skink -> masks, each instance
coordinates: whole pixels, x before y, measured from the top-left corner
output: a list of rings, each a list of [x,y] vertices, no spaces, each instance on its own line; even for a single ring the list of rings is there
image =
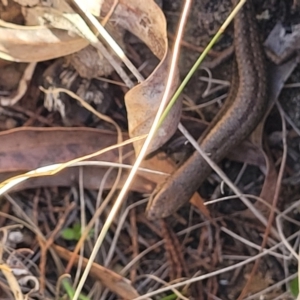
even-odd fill
[[[243,8],[239,11],[234,20],[234,38],[235,56],[237,71],[230,89],[229,95],[225,102],[224,107],[212,122],[212,124],[206,132],[202,135],[198,141],[203,150],[210,155],[210,158],[216,162],[222,160],[231,149],[236,146],[253,131],[261,119],[265,111],[267,104],[267,87],[265,65],[265,60],[258,33],[252,2],[252,0],[247,0]],[[211,168],[199,154],[196,152],[182,165],[162,184],[158,187],[151,197],[147,209],[147,218],[152,219],[163,218],[172,214],[188,201],[211,172]],[[233,1],[235,5],[237,1]]]

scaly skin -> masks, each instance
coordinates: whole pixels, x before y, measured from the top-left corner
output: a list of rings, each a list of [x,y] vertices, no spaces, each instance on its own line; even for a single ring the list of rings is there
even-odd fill
[[[210,154],[210,158],[216,162],[218,162],[224,158],[233,147],[235,147],[253,131],[263,116],[267,105],[267,87],[265,67],[265,61],[262,48],[259,39],[256,22],[251,0],[247,0],[244,6],[238,13],[234,21],[234,43],[237,68],[237,74],[238,84],[233,84],[223,110],[218,114],[212,123],[212,128],[204,133],[198,141],[200,145],[205,152]],[[197,151],[192,156],[171,175],[163,184],[159,186],[151,197],[147,209],[147,218],[154,219],[167,217],[176,211],[184,204],[189,201],[192,196],[207,177],[211,171],[210,167]]]

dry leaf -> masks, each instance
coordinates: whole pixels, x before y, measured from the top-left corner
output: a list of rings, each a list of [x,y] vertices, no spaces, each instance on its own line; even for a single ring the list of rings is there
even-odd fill
[[[117,142],[117,134],[109,131],[87,128],[35,128],[26,127],[5,131],[0,133],[1,140],[0,149],[0,182],[15,175],[43,166],[56,163],[63,162],[91,153],[112,145]],[[13,190],[45,186],[70,186],[79,181],[79,173],[77,168],[69,168],[53,176],[49,176],[31,179],[17,186]],[[162,175],[140,172],[138,173],[131,188],[136,191],[143,193],[151,193],[156,183],[164,180]],[[85,188],[93,189],[97,189],[108,168],[104,167],[87,166],[83,168],[83,184]],[[161,160],[155,156],[150,159],[143,162],[142,167],[170,174],[174,170],[174,166],[169,160]],[[118,151],[115,149],[92,159],[99,160],[106,162],[118,162]],[[124,153],[131,153],[133,154],[125,159],[123,163],[130,164],[134,161],[133,149],[130,144],[123,148]],[[116,177],[117,168],[108,177],[105,183],[105,189],[110,189],[112,186]],[[125,181],[128,171],[123,170],[121,179],[119,183],[120,188]],[[123,139],[129,138],[124,134]]]
[[[141,39],[161,61],[157,67],[147,80],[137,86],[126,94],[125,99],[128,115],[129,129],[129,133],[131,137],[137,136],[148,132],[156,113],[164,92],[170,61],[170,56],[168,48],[166,25],[166,20],[161,10],[154,1],[140,1],[134,0],[126,1],[124,0],[119,2],[112,16],[120,26],[130,31]],[[87,41],[78,36],[71,37],[67,31],[62,31],[58,29],[49,29],[41,27],[32,28],[12,25],[11,28],[0,28],[0,57],[11,60],[27,62],[34,62],[51,59],[57,57],[73,53],[81,49],[87,45]],[[176,130],[181,113],[181,104],[178,100],[154,139],[149,152],[156,150],[170,138]],[[66,20],[59,19],[58,22],[66,21],[67,25],[60,23],[55,26],[68,29],[76,32],[76,28],[72,29],[72,24]],[[108,13],[113,1],[108,0],[103,2],[103,14]],[[178,76],[175,76],[174,85],[172,88],[171,95],[175,90],[178,83]],[[134,143],[136,153],[138,153],[142,143]],[[56,15],[52,18],[57,21]]]
[[[166,20],[160,8],[152,1],[143,2],[133,0],[127,1],[125,5],[122,0],[116,11],[117,15],[119,10],[123,15],[122,22],[120,25],[132,32],[144,41],[155,55],[162,61],[146,80],[129,91],[125,96],[125,101],[127,110],[129,127],[129,136],[134,137],[143,134],[148,133],[152,124],[159,106],[165,89],[169,68],[171,57],[168,46],[166,27]],[[148,153],[153,152],[166,142],[175,133],[181,114],[181,102],[179,99],[169,113],[168,116],[154,138]],[[172,96],[177,87],[179,81],[178,74],[176,74],[170,96]],[[134,147],[137,155],[143,143],[143,142],[135,142]]]
[[[40,0],[12,0],[14,1],[22,6],[34,6],[39,4]]]
[[[151,127],[161,101],[166,85],[170,59],[170,55],[167,55],[149,77],[142,83],[131,89],[125,96],[125,101],[127,110],[129,131],[130,137],[134,137],[148,133]],[[178,100],[172,108],[161,126],[158,130],[147,152],[150,153],[161,147],[175,132],[181,116],[181,100]],[[135,153],[138,154],[143,144],[143,141],[138,141],[134,143]],[[174,85],[172,86],[171,95],[175,92],[178,82],[178,76],[174,81]]]
[[[108,167],[84,166],[82,169],[82,178],[80,176],[79,168],[77,167],[68,168],[54,175],[32,178],[25,181],[13,187],[10,191],[20,191],[26,189],[30,189],[44,187],[65,187],[78,186],[80,180],[82,180],[82,184],[85,189],[94,190],[98,190],[101,182],[104,190],[110,190],[115,183],[117,172],[116,168],[111,171],[107,177]],[[149,194],[154,190],[156,183],[147,179],[149,173],[139,172],[130,188],[130,190],[144,194]],[[121,189],[125,182],[128,176],[128,170],[123,170],[121,177],[116,188]],[[1,182],[21,173],[19,172],[15,173],[0,173],[0,182]],[[157,180],[160,177],[156,174]],[[105,182],[101,181],[105,178]]]
[[[68,32],[63,30],[42,28],[42,27],[31,28],[27,26],[18,26],[18,28],[6,28],[2,27],[0,22],[0,58],[13,61],[22,62],[38,62],[60,57],[73,53],[80,50],[88,45],[88,42],[79,36],[70,36]]]
[[[23,170],[29,170],[55,163],[68,161],[77,157],[89,154],[117,143],[117,137],[116,133],[108,131],[89,128],[67,128],[59,127],[45,128],[24,127],[0,132],[0,136],[3,143],[0,144],[0,165],[2,170],[13,172]],[[118,153],[117,149],[105,153],[97,158],[106,161],[117,161]],[[124,146],[124,153],[129,152],[132,148]]]

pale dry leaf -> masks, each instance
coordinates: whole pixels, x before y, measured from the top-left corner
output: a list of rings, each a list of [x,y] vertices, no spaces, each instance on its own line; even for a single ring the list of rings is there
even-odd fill
[[[169,67],[171,55],[169,55],[166,26],[166,21],[162,11],[154,1],[120,0],[112,16],[117,23],[141,39],[161,61],[151,75],[146,80],[129,91],[125,97],[125,102],[127,110],[129,127],[129,133],[131,137],[137,136],[143,134],[148,133],[153,121],[163,95],[166,83]],[[181,104],[179,100],[173,107],[163,125],[153,141],[148,153],[154,151],[167,141],[176,131],[181,112]],[[113,1],[105,1],[103,5],[103,10],[106,14]],[[136,154],[140,151],[142,143],[134,143]],[[176,80],[175,78],[171,93],[175,92],[178,82],[178,75]]]
[[[98,17],[100,16],[101,8],[103,4],[103,0],[85,0],[84,2],[86,9],[90,12],[95,16]],[[68,12],[72,12],[73,11],[68,9],[70,9],[69,4],[64,1],[60,0],[51,0],[52,4],[51,6],[54,8],[55,8],[60,11]]]
[[[125,101],[127,110],[129,133],[130,137],[135,137],[149,132],[162,98],[166,84],[170,59],[170,55],[167,55],[165,59],[163,59],[159,65],[149,77],[142,83],[136,86],[125,94]],[[150,149],[148,149],[148,154],[156,150],[160,147],[175,133],[181,114],[181,102],[179,99],[175,104],[158,130],[153,140],[152,141]],[[137,155],[143,145],[143,141],[138,141],[134,143],[134,148]],[[178,81],[178,75],[172,87],[171,95],[175,92]]]
[[[15,0],[13,1],[21,5],[22,6],[34,6],[39,4],[40,0]]]
[[[44,128],[23,127],[0,132],[0,138],[2,142],[0,145],[0,181],[3,181],[15,175],[46,165],[65,162],[84,155],[89,154],[113,145],[117,142],[117,133],[109,131],[89,128],[64,128],[60,127]],[[53,176],[47,176],[39,178],[34,178],[16,186],[12,189],[17,190],[45,186],[69,186],[79,181],[78,177],[79,173],[77,169],[73,168],[69,168]],[[83,167],[83,186],[88,189],[98,189],[100,183],[103,179],[107,170],[108,166],[87,166]],[[155,183],[161,182],[164,176],[159,174],[154,174],[143,172],[139,172],[131,188],[133,190],[142,193],[148,193],[152,192]],[[142,167],[146,168],[150,170],[154,170],[169,174],[173,172],[175,166],[170,159],[162,159],[157,156],[154,156],[142,163]],[[118,151],[112,150],[92,159],[96,161],[111,162],[118,162]],[[134,161],[134,155],[130,155],[133,151],[131,145],[123,146],[123,151],[127,158],[124,158],[124,163],[131,165]],[[104,186],[105,189],[110,189],[114,183],[117,170],[116,168],[105,181]],[[124,170],[118,188],[122,187],[128,175],[127,170]],[[123,139],[128,139],[127,134],[123,134]]]
[[[21,62],[38,62],[56,58],[70,54],[80,50],[87,46],[89,42],[78,36],[70,36],[68,32],[64,30],[43,28],[44,27],[35,27],[31,28],[27,26],[18,26],[18,28],[5,28],[0,25],[0,58],[7,60]]]
[[[114,69],[120,76],[126,82],[127,75],[124,77],[121,75],[126,73],[121,69],[121,64],[119,61],[118,57],[110,47],[105,47],[85,22],[79,14],[75,13],[78,11],[73,12],[71,7],[67,8],[67,13],[63,8],[60,10],[53,8],[36,7],[34,8],[26,9],[26,20],[27,24],[49,25],[57,29],[63,29],[73,34],[77,34],[88,41],[91,45],[88,50],[87,47],[72,55],[69,60],[77,71],[78,70],[80,74],[87,78],[94,78],[100,76],[108,76]],[[113,37],[113,41],[115,41],[124,48],[123,38],[124,30],[120,27],[112,26],[109,22],[106,27],[106,31]]]
[[[22,9],[27,26],[17,25],[0,20],[0,58],[13,61],[22,62],[37,62],[56,58],[68,55],[76,52],[86,47],[90,43],[82,37],[76,27],[68,19],[63,16],[63,12],[66,11],[70,13],[67,5],[63,5],[64,1],[59,1],[59,6],[62,12],[57,9],[39,7]],[[49,21],[52,18],[51,24],[53,28],[48,28]]]
[[[161,59],[166,55],[167,43],[166,20],[159,6],[152,0],[147,1],[133,0],[120,0],[111,18],[114,22],[132,33],[145,43],[158,58]],[[107,0],[103,2],[102,11],[103,15],[106,15],[109,11],[115,0]]]
[[[125,98],[128,115],[130,134],[131,137],[146,133],[148,132],[154,118],[162,97],[164,91],[171,57],[168,53],[168,47],[166,27],[166,20],[161,10],[154,1],[120,0],[111,18],[112,21],[131,32],[141,39],[161,61],[157,67],[147,80],[137,86],[127,94]],[[0,27],[0,58],[11,60],[27,62],[36,62],[51,59],[73,53],[87,46],[88,42],[84,39],[78,36],[70,36],[69,32],[57,29],[50,29],[43,27],[30,28],[22,26],[16,26],[13,28],[4,28]],[[179,100],[171,111],[155,139],[149,152],[156,150],[170,138],[176,130],[181,112],[181,104]],[[108,13],[115,0],[108,0],[103,2],[102,13],[104,15]],[[141,143],[135,143],[135,152],[138,153],[141,146]],[[174,85],[171,93],[174,92],[178,82],[174,79]],[[67,28],[69,31],[73,28]]]
[[[80,31],[73,24],[71,20],[69,20],[68,16],[72,16],[73,13],[69,12],[66,13],[57,9],[47,7],[38,6],[31,8],[23,8],[22,12],[23,12],[26,26],[41,26],[59,29],[67,30],[71,36],[74,32],[74,34],[81,35]]]

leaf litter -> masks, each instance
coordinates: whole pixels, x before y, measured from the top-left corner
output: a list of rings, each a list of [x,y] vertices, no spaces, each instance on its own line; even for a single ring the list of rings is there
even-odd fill
[[[130,299],[160,286],[160,281],[193,276],[200,270],[206,274],[235,263],[234,256],[255,255],[255,249],[224,233],[222,225],[259,246],[261,241],[257,236],[264,232],[255,219],[234,200],[208,208],[203,205],[205,199],[224,194],[230,196],[230,192],[215,185],[221,181],[213,175],[204,193],[195,195],[192,201],[202,213],[184,210],[167,224],[152,224],[143,217],[143,208],[131,202],[142,198],[135,192],[149,194],[156,184],[177,167],[163,153],[155,153],[149,160],[145,160],[145,168],[162,171],[162,175],[143,171],[139,172],[133,185],[130,201],[133,213],[130,220],[115,221],[107,239],[118,242],[109,251],[114,258],[106,260],[104,253],[100,253],[91,271],[91,281],[87,282],[84,292],[93,291],[89,299],[97,299],[96,294],[107,296],[111,293]],[[0,122],[4,119],[2,128],[0,150],[1,179],[5,180],[10,177],[48,164],[61,163],[115,144],[118,138],[113,128],[88,115],[77,119],[75,127],[41,127],[42,117],[55,124],[65,125],[66,121],[56,112],[47,112],[44,108],[36,116],[35,112],[41,103],[30,94],[35,86],[39,86],[38,76],[50,63],[45,61],[59,57],[65,57],[64,63],[77,70],[80,74],[69,78],[67,88],[74,89],[80,77],[93,78],[103,75],[87,68],[80,71],[74,64],[74,57],[89,44],[72,26],[67,28],[61,25],[45,23],[17,25],[4,14],[0,14],[0,57],[11,61],[32,63],[29,76],[24,72],[17,88],[17,97],[13,92],[9,97],[0,95],[1,103],[4,107]],[[46,236],[54,232],[50,244],[39,240],[40,247],[47,245],[40,258],[32,256],[32,263],[47,266],[54,260],[57,268],[42,269],[45,281],[32,296],[51,299],[56,292],[51,282],[63,273],[63,260],[68,260],[73,255],[79,266],[85,265],[85,259],[70,252],[71,246],[58,235],[59,229],[75,222],[84,215],[88,218],[95,214],[100,201],[114,184],[117,168],[111,171],[108,166],[98,167],[89,165],[65,170],[57,175],[31,179],[15,187],[14,198],[16,202],[11,203],[10,213],[22,219],[16,209],[18,204],[29,215],[33,215],[34,225]],[[140,38],[135,47],[142,56],[144,42],[160,61],[151,74],[144,74],[146,80],[130,89],[125,96],[129,133],[131,137],[147,133],[159,104],[164,86],[170,58],[165,20],[159,7],[144,1],[104,1],[102,8],[103,17],[109,12],[115,33],[124,35],[124,29]],[[244,192],[258,195],[271,205],[273,199],[277,178],[277,167],[281,152],[280,146],[265,152],[262,146],[263,131],[260,127],[252,136],[251,141],[246,141],[229,155],[229,172],[239,172],[241,162],[244,166],[235,184],[242,185]],[[235,299],[247,279],[246,275],[239,278],[238,271],[225,273],[196,283],[181,290],[186,297],[216,295],[224,299]],[[264,259],[248,290],[252,295],[274,287],[265,294],[266,299],[273,299],[281,293],[285,282],[282,273],[274,265],[274,257]],[[161,147],[175,132],[181,113],[181,106],[179,101],[152,145],[152,151]],[[105,101],[112,101],[106,113],[126,130],[126,115],[120,95],[125,92],[121,90],[111,95],[104,94]],[[284,83],[297,64],[295,60],[269,70],[273,78],[273,103],[278,97]],[[123,148],[123,163],[130,166],[134,158],[134,152],[139,153],[140,143],[135,143],[134,148],[127,146]],[[114,150],[93,159],[97,161],[119,163],[118,152]],[[38,257],[40,252],[35,239],[28,231],[20,230],[29,236],[22,241],[29,248],[33,248]],[[69,119],[82,111],[80,105],[74,110],[74,101],[59,98],[53,101],[63,101],[70,112]],[[28,282],[6,279],[12,290],[21,288],[24,294],[28,292]],[[291,235],[296,229],[295,214],[289,211],[286,216],[290,225],[284,234]],[[33,113],[30,117],[14,110],[14,105],[17,101],[19,106],[29,107]],[[285,277],[290,278],[296,270],[295,261],[289,260],[289,270],[285,269]],[[163,268],[164,256],[161,246],[161,238],[165,241],[165,248],[169,269]],[[297,48],[296,33],[286,40],[291,40],[292,46],[284,45],[284,49]],[[11,129],[5,120],[9,117],[15,120],[15,129]],[[280,131],[280,127],[267,120],[270,130]],[[35,127],[21,127],[27,117]],[[116,187],[120,188],[126,177],[124,170]],[[291,194],[284,195],[296,201],[298,193],[295,189]],[[143,276],[154,272],[160,280],[149,277],[144,281]],[[126,48],[126,37],[114,38]],[[84,256],[88,258],[91,244],[86,243]],[[99,230],[107,209],[104,209],[97,226]],[[118,80],[118,75],[111,74],[109,69],[103,74]],[[258,201],[257,208],[268,214],[268,210]],[[251,274],[250,264],[243,268],[244,274]],[[216,106],[207,108],[208,116],[216,111]],[[287,174],[292,176],[294,170],[291,166],[287,166]],[[32,268],[29,273],[38,278],[37,269]],[[89,53],[75,57],[78,63]],[[18,11],[15,4],[9,3],[11,11]],[[195,127],[195,135],[200,136],[197,121]],[[94,95],[95,91],[87,89],[83,93]],[[81,214],[78,208],[83,203],[86,207]],[[194,227],[185,232],[187,222]],[[71,210],[71,202],[75,202],[78,207]],[[4,224],[8,215],[0,214]],[[268,277],[261,285],[255,284],[265,278],[267,273]],[[179,72],[173,88],[177,87],[179,80]],[[283,210],[288,204],[282,203],[278,208]],[[191,89],[200,90],[199,82]],[[267,264],[274,266],[272,275]],[[298,156],[297,152],[290,156],[295,160]],[[112,245],[108,240],[104,246],[108,248]],[[75,268],[70,272],[76,279]],[[191,52],[188,42],[184,47]],[[34,106],[28,106],[28,101],[33,101]],[[188,124],[193,128],[193,122],[188,119]],[[7,11],[2,2],[0,9]],[[10,267],[4,266],[5,275]],[[29,8],[23,7],[23,11],[29,12]],[[65,214],[67,205],[71,211]],[[115,4],[115,8],[111,13],[110,8]],[[54,7],[59,13],[61,7]],[[98,281],[103,285],[99,290]],[[124,133],[123,140],[129,136]],[[50,247],[52,242],[55,253]],[[46,12],[51,16],[51,9]]]

